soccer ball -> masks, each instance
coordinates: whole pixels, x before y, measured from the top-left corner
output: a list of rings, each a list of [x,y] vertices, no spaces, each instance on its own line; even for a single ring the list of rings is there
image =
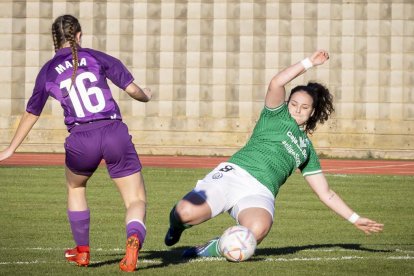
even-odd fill
[[[247,228],[238,224],[237,226],[233,226],[225,230],[219,240],[218,245],[221,255],[225,257],[229,261],[235,262],[239,262],[244,261],[248,259],[254,254],[256,247],[257,243],[255,238],[252,232]]]

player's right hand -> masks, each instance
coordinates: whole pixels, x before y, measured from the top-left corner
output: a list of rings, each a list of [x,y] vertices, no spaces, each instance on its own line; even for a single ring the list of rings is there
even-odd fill
[[[0,152],[0,162],[8,158],[13,155],[14,152],[9,149],[8,147],[6,150]]]
[[[369,218],[360,217],[354,224],[355,228],[356,227],[365,233],[369,235],[369,234],[381,232],[383,229],[384,224],[379,223],[375,221],[368,219]]]

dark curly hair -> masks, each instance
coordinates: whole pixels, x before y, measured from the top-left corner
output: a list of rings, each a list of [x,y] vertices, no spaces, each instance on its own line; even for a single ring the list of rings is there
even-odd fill
[[[293,94],[299,91],[304,91],[312,97],[313,101],[313,105],[314,111],[312,115],[308,120],[305,127],[305,132],[310,134],[313,133],[316,128],[318,122],[322,124],[327,121],[330,115],[334,112],[333,101],[333,96],[325,86],[319,83],[315,82],[310,82],[306,85],[300,85],[293,88],[289,96],[288,102],[289,102]]]

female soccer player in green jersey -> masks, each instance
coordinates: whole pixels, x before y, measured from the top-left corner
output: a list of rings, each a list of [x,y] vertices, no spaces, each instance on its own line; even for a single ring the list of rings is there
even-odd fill
[[[274,201],[279,189],[296,169],[300,170],[306,181],[322,202],[340,216],[352,223],[355,227],[368,234],[382,231],[384,225],[358,215],[330,188],[321,168],[318,157],[307,135],[315,130],[317,123],[324,123],[333,111],[332,97],[328,89],[318,83],[310,82],[306,85],[296,86],[291,92],[287,102],[285,102],[285,85],[312,67],[322,65],[330,58],[326,51],[318,50],[309,57],[284,69],[273,77],[269,85],[265,100],[265,106],[250,138],[246,145],[238,151],[226,162],[220,164],[202,180],[198,181],[196,187],[182,198],[172,209],[170,213],[170,226],[165,238],[165,244],[170,247],[178,242],[183,231],[188,228],[208,220],[224,212],[228,212],[238,223],[250,229],[259,243],[264,239],[271,229],[274,213]],[[219,256],[218,245],[218,237],[201,246],[188,249],[184,252],[183,257],[212,256]]]

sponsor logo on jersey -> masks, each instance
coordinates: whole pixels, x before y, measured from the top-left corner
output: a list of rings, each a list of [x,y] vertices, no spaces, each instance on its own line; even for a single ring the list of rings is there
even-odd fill
[[[284,146],[286,150],[294,159],[297,167],[299,167],[302,162],[300,156],[300,152],[305,160],[309,157],[306,150],[308,146],[309,142],[308,139],[301,137],[295,137],[293,133],[289,131],[285,134],[290,138],[290,142],[285,140],[281,142]]]
[[[223,177],[223,174],[221,172],[217,172],[211,177],[214,179],[218,179],[222,177]]]
[[[305,159],[307,159],[307,154],[306,150],[307,146],[307,143],[305,143],[305,139],[304,139],[301,137],[299,137],[299,139],[293,135],[293,134],[290,130],[289,132],[288,130],[287,135],[291,140],[291,141],[299,150],[302,154]]]

